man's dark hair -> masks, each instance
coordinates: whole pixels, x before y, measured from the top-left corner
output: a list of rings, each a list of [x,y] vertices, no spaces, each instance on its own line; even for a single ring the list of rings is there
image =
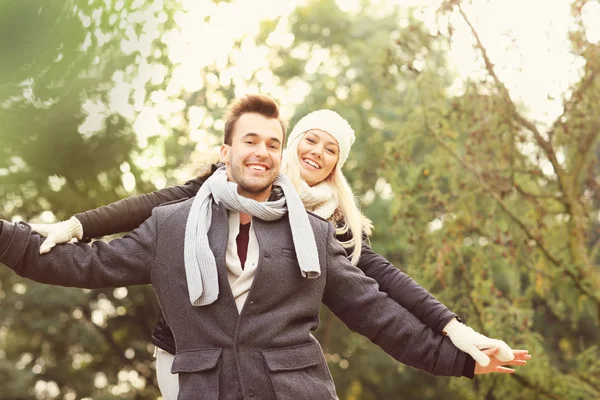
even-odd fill
[[[248,95],[233,101],[228,105],[224,118],[225,123],[224,132],[224,144],[228,145],[232,145],[232,134],[234,126],[237,121],[243,114],[250,113],[257,113],[264,116],[264,117],[278,119],[281,125],[282,131],[283,133],[282,144],[285,143],[286,130],[287,125],[280,117],[279,109],[276,102],[268,96],[260,95]]]

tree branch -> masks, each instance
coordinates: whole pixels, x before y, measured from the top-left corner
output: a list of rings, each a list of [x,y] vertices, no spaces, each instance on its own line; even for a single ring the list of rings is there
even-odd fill
[[[563,104],[563,113],[555,121],[550,129],[549,134],[550,139],[553,137],[557,129],[564,126],[564,124],[562,121],[571,111],[574,104],[574,100],[579,100],[592,84],[597,75],[597,70],[593,69],[591,71],[580,83],[576,90],[573,91],[571,96],[569,100],[564,99]]]
[[[471,165],[465,162],[435,133],[431,132],[435,140],[464,168],[475,176],[480,186],[489,193],[511,220],[517,224],[529,239],[534,240],[538,248],[549,261],[565,273],[571,278],[578,289],[592,299],[600,309],[600,296],[590,289],[582,285],[579,274],[563,266],[561,262],[550,253],[549,249],[546,248],[523,221],[519,218],[499,195],[490,189],[479,173],[472,168]]]
[[[568,375],[572,377],[581,381],[585,384],[589,386],[595,393],[595,397],[600,397],[600,386],[598,386],[598,384],[594,382],[590,379],[584,376],[578,374],[573,373]]]
[[[592,125],[588,134],[582,137],[579,143],[578,149],[578,153],[576,157],[574,157],[575,161],[574,165],[572,169],[572,175],[574,182],[579,182],[581,173],[585,170],[585,165],[586,165],[590,155],[595,148],[594,145],[599,136],[600,124],[600,120],[596,119]]]
[[[564,203],[562,198],[558,196],[550,194],[537,194],[526,191],[522,186],[515,182],[514,185],[515,189],[521,194],[525,197],[528,198],[535,200],[539,199],[543,199],[552,200],[558,202],[561,206],[565,206],[566,207]],[[540,205],[537,202],[536,200],[536,205]]]
[[[479,37],[477,32],[458,1],[456,4],[460,14],[469,27],[476,41],[476,46],[481,52],[484,59],[486,69],[492,78],[507,106],[510,112],[518,123],[533,133],[536,141],[543,150],[551,164],[558,178],[559,184],[564,192],[564,171],[559,163],[554,149],[549,141],[545,140],[536,126],[519,113],[506,87],[496,74],[493,64],[488,56],[487,51]]]
[[[441,146],[466,170],[474,175],[480,187],[487,191],[509,217],[525,234],[529,239],[535,241],[538,248],[547,259],[564,273],[571,277],[575,286],[583,293],[595,302],[600,313],[600,294],[597,294],[594,290],[583,285],[580,276],[584,274],[576,268],[577,273],[565,266],[555,257],[551,253],[540,240],[540,238],[534,235],[530,228],[515,214],[510,206],[495,192],[488,185],[479,172],[475,170],[471,164],[464,161],[430,126],[428,121],[426,105],[421,91],[419,82],[417,82],[417,90],[423,111],[424,119],[425,131],[431,134],[435,141]]]
[[[470,302],[477,315],[478,323],[478,328],[481,332],[487,336],[490,336],[486,331],[484,323],[484,312],[479,306],[471,294],[474,290],[471,280],[467,274],[467,267],[464,261],[463,255],[461,251],[454,244],[453,249],[455,254],[458,258],[460,262],[460,268],[464,279],[462,280],[465,282],[469,289],[466,295]]]

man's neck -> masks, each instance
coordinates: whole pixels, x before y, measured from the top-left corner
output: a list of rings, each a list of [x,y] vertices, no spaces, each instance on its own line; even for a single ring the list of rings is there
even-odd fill
[[[240,224],[245,225],[251,222],[251,216],[247,214],[243,213],[240,212],[239,215],[240,220]]]

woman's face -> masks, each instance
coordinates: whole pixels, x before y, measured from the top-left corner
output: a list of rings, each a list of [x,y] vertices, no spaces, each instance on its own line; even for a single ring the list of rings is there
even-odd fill
[[[323,181],[331,174],[337,163],[339,156],[339,146],[337,140],[332,136],[323,130],[313,129],[306,132],[301,139],[298,146],[297,153],[300,166],[300,172],[303,179],[309,186],[313,186]]]

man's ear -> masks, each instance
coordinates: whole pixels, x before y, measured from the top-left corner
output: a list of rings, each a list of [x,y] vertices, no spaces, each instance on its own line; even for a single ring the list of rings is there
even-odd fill
[[[220,149],[220,161],[223,163],[228,164],[229,162],[229,158],[230,146],[225,144],[223,144]]]

